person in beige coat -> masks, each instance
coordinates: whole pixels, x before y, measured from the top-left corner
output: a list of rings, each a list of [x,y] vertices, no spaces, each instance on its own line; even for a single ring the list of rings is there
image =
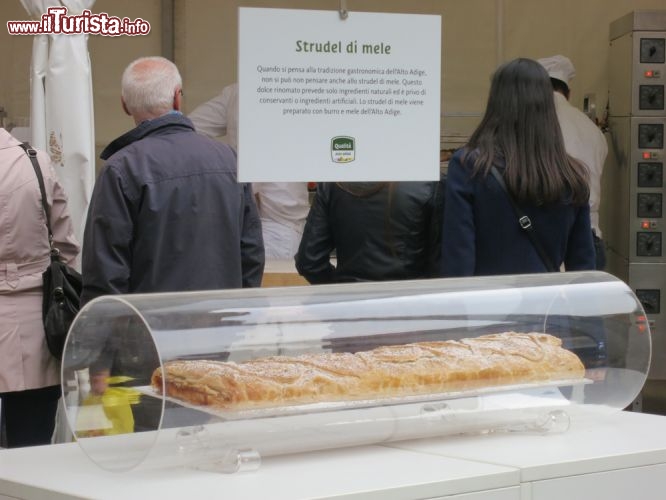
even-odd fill
[[[0,127],[0,399],[3,434],[2,446],[10,448],[50,443],[54,427],[57,404],[60,395],[59,362],[50,354],[45,341],[42,317],[42,274],[49,264],[50,251],[38,180],[30,160],[18,141],[4,129]],[[48,155],[38,151],[38,158],[45,184],[55,246],[59,249],[64,260],[70,265],[74,264],[79,252],[79,244],[74,236],[73,227],[67,208],[67,199]]]

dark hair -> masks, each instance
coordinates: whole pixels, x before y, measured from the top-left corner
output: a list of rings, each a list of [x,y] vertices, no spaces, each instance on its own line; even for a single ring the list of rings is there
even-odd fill
[[[581,163],[567,155],[555,109],[552,84],[544,68],[533,59],[519,58],[504,64],[496,71],[493,77],[486,110],[481,122],[469,140],[467,154],[475,153],[473,175],[487,175],[496,160],[503,160],[505,164],[504,176],[509,190],[516,199],[538,204],[554,202],[567,198],[577,205],[588,203],[589,187],[587,181],[587,171]]]
[[[570,96],[570,89],[568,85],[564,81],[551,77],[550,80],[552,86],[555,91],[559,92],[564,95],[568,100]]]
[[[345,192],[357,198],[368,198],[378,193],[386,188],[388,190],[387,199],[387,203],[384,220],[384,229],[387,245],[392,255],[396,255],[392,225],[392,212],[394,193],[397,187],[395,182],[383,182],[337,182],[336,186]]]
[[[357,197],[366,197],[371,196],[380,191],[390,184],[387,182],[337,182],[336,185],[345,192]]]

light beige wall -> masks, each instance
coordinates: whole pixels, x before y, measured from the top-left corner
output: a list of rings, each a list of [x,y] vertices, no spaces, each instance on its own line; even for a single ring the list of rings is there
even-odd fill
[[[442,15],[442,128],[445,133],[469,133],[484,109],[491,73],[500,62],[519,56],[536,58],[559,53],[567,54],[577,67],[578,74],[572,86],[574,104],[581,105],[584,93],[595,93],[599,107],[605,106],[608,83],[608,30],[611,21],[635,9],[666,9],[666,0],[482,0],[346,0],[351,16],[355,11],[396,12]],[[237,10],[239,6],[336,10],[340,4],[337,0],[175,0],[175,58],[184,78],[186,112],[217,93],[223,86],[237,79]],[[133,19],[139,17],[151,22],[151,34],[147,36],[125,37],[91,37],[89,43],[93,72],[96,137],[98,149],[132,126],[131,120],[122,114],[119,104],[119,82],[122,71],[127,63],[139,56],[161,54],[161,5],[171,3],[158,0],[97,0],[92,10]],[[1,0],[0,5],[0,55],[4,64],[0,76],[0,106],[5,106],[13,117],[29,116],[29,89],[28,74],[31,44],[30,37],[9,36],[4,28],[6,20],[27,18],[19,0]]]
[[[504,60],[520,56],[536,58],[557,54],[567,55],[573,62],[577,72],[571,86],[571,100],[577,106],[582,108],[583,96],[588,92],[596,95],[598,107],[603,108],[607,105],[608,82],[609,25],[613,21],[634,10],[666,9],[666,0],[559,0],[555,2],[543,0],[528,1],[524,0],[502,0],[504,5]]]
[[[7,20],[22,20],[27,18],[26,11],[18,0],[0,2],[0,107],[4,107],[8,114],[8,118],[15,123],[29,119],[29,62],[31,57],[32,43],[32,36],[12,36],[8,34],[6,24]]]
[[[123,70],[133,60],[139,57],[161,55],[161,0],[97,0],[94,6],[94,12],[104,12],[110,15],[135,19],[140,18],[149,22],[151,26],[150,34],[143,36],[122,36],[118,37],[96,36],[89,37],[89,48],[92,72],[95,112],[95,124],[96,148],[98,153],[113,139],[134,126],[133,120],[122,112],[120,101],[120,82]]]
[[[493,0],[348,0],[347,6],[353,16],[353,10],[363,12],[385,12],[442,15],[442,65],[443,109],[455,115],[479,114],[481,110],[480,96],[486,96],[488,77],[495,67],[496,55],[494,48],[496,37],[497,2]],[[340,3],[334,0],[227,0],[223,2],[216,0],[177,0],[176,59],[186,78],[186,109],[190,110],[200,103],[214,96],[221,88],[237,79],[237,25],[238,7],[258,7],[336,10]]]
[[[516,57],[538,58],[561,53],[571,58],[579,73],[572,83],[572,101],[581,108],[584,94],[594,94],[600,115],[607,102],[608,35],[610,22],[636,9],[666,9],[666,0],[505,0],[347,0],[349,11],[371,11],[433,14],[442,15],[442,132],[445,136],[470,133],[484,110],[491,75],[498,64]],[[177,4],[177,61],[184,71],[188,88],[186,109],[190,109],[216,94],[223,86],[237,79],[237,10],[238,6],[296,8],[333,10],[338,8],[339,2],[332,0],[179,0]]]

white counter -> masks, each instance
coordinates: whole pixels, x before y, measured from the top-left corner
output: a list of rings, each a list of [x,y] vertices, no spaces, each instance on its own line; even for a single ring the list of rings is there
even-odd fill
[[[562,434],[492,433],[403,442],[266,458],[258,471],[228,475],[191,469],[181,468],[112,473],[101,470],[86,457],[77,444],[69,444],[0,451],[0,498],[43,499],[85,498],[104,499],[206,499],[210,498],[291,500],[331,498],[344,499],[405,499],[452,498],[458,500],[579,500],[594,499],[615,500],[663,500],[666,489],[666,417],[624,412],[607,413],[592,411],[574,418],[570,429]]]
[[[158,499],[196,499],[289,500],[327,498],[350,499],[383,499],[435,498],[451,495],[462,500],[519,500],[519,473],[515,469],[377,446],[335,450],[265,459],[258,471],[230,475],[183,468],[119,473],[105,472],[89,461],[76,443],[0,451],[0,499],[13,498],[43,500],[78,498],[137,500]]]
[[[569,431],[561,434],[500,433],[472,436],[464,436],[393,443],[396,448],[517,468],[521,472],[524,500],[572,500],[594,498],[609,500],[663,500],[666,496],[666,417],[638,413],[594,410],[590,408],[588,413],[574,416]]]

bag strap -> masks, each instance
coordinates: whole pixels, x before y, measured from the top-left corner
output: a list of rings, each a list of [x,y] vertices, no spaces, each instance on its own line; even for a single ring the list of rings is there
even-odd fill
[[[490,171],[499,184],[509,200],[515,213],[518,218],[518,222],[520,226],[526,233],[540,257],[547,270],[552,272],[557,270],[538,239],[530,218],[521,210],[508,190],[506,184],[502,175],[495,166],[492,166]]]
[[[32,164],[34,170],[37,177],[41,194],[41,201],[46,220],[46,225],[48,232],[49,245],[53,253],[53,235],[50,223],[50,212],[47,201],[45,185],[40,166],[37,157],[37,152],[29,143],[25,142],[20,144],[21,148],[26,152]]]

